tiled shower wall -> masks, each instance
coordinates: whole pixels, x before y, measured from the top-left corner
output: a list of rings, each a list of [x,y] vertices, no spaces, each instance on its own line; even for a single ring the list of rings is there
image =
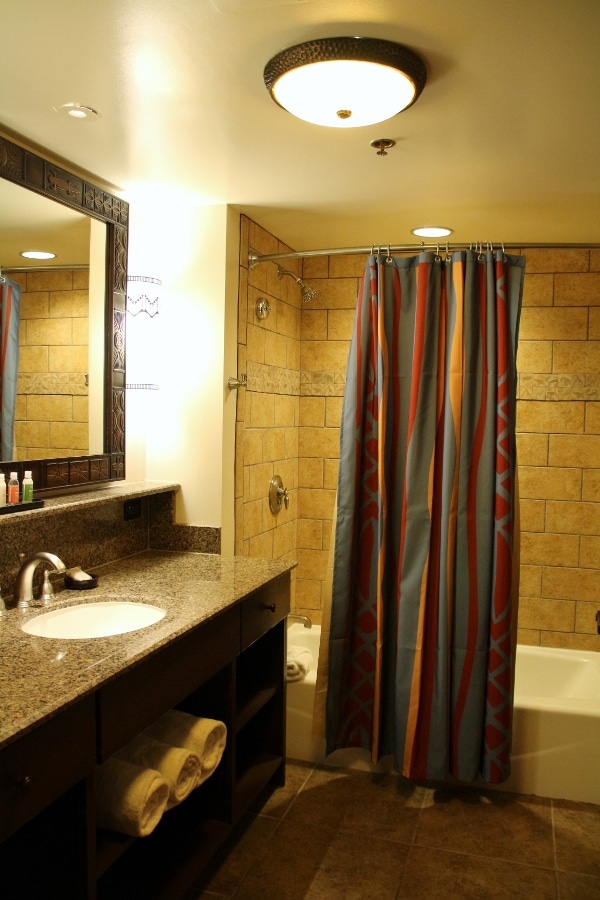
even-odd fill
[[[337,482],[341,404],[358,286],[365,260],[357,256],[311,257],[284,262],[320,293],[308,304],[299,304],[299,289],[292,279],[285,277],[285,300],[276,293],[282,290],[274,263],[264,263],[248,273],[244,240],[261,253],[283,252],[282,244],[247,219],[243,222],[240,291],[240,364],[246,363],[249,381],[246,397],[239,397],[236,487],[236,552],[254,555],[288,555],[296,557],[295,608],[319,622],[329,550]],[[521,591],[519,619],[519,642],[582,649],[600,649],[594,616],[600,605],[600,250],[528,250],[519,350],[518,452],[521,505]],[[255,334],[256,329],[280,332],[275,320],[259,324],[253,316],[253,302],[263,291],[300,324],[294,343],[294,365],[299,359],[297,375],[293,366],[280,372],[266,346],[272,338]],[[275,521],[269,512],[265,489],[276,461],[296,474],[289,511]],[[296,442],[299,457],[279,457],[272,450],[275,435],[283,427],[288,433],[289,451]],[[279,425],[276,410],[290,407],[288,426]],[[280,554],[279,521],[290,528]],[[261,383],[255,375],[273,370],[272,378]],[[282,328],[278,338],[284,345],[288,338]]]
[[[21,285],[19,369],[15,423],[15,439],[17,446],[17,459],[47,458],[87,454],[89,441],[88,412],[88,269],[58,269],[54,271],[19,273],[9,276]]]

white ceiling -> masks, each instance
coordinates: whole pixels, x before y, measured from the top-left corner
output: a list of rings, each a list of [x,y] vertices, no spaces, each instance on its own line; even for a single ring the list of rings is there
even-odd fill
[[[498,0],[487,5],[475,0],[173,0],[21,0],[3,6],[0,93],[0,125],[107,181],[132,199],[143,186],[164,197],[187,195],[190,202],[236,205],[296,249],[408,242],[411,227],[431,222],[451,225],[458,241],[485,240],[512,242],[600,242],[600,1],[592,0]],[[281,49],[312,38],[341,35],[373,36],[404,43],[424,58],[429,79],[417,104],[383,124],[355,129],[323,129],[295,119],[272,102],[261,79],[265,63]],[[61,116],[52,108],[73,101],[91,106],[101,113],[97,121],[79,122]],[[369,143],[384,136],[398,142],[385,158],[379,157]]]

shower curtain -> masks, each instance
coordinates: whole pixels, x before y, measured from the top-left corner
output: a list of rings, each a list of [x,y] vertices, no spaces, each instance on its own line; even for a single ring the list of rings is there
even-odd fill
[[[369,749],[373,762],[392,753],[396,770],[410,778],[471,781],[481,775],[488,783],[499,783],[509,776],[518,578],[518,529],[515,444],[516,354],[525,258],[472,250],[453,253],[445,259],[427,252],[411,258],[370,257],[360,286],[342,416],[326,709],[326,753],[349,746]]]
[[[17,376],[19,352],[19,332],[21,289],[19,285],[5,276],[1,276],[0,289],[0,459],[6,461],[14,459],[14,424],[17,388]]]

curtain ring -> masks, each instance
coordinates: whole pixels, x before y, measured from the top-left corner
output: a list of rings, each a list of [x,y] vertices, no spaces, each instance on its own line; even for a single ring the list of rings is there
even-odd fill
[[[437,242],[436,247],[436,253],[434,259],[437,262],[441,262],[441,258],[439,254],[439,242]]]
[[[450,262],[451,260],[451,254],[449,248],[449,243],[447,240],[446,245],[446,262]]]
[[[501,247],[503,255],[503,262],[506,263],[507,261],[507,256],[505,252],[504,242],[501,242]]]
[[[388,244],[387,249],[387,256],[386,261],[387,263],[391,263],[393,261],[391,255],[391,248],[390,244]]]

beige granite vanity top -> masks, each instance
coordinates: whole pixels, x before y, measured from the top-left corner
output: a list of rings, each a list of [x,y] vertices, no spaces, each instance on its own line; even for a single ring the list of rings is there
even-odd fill
[[[238,557],[226,558],[211,554],[158,551],[147,551],[94,569],[99,577],[98,588],[87,591],[69,591],[56,594],[54,607],[118,598],[155,604],[166,610],[166,615],[160,622],[137,631],[111,637],[82,640],[53,639],[31,636],[20,629],[23,619],[48,610],[33,609],[25,614],[15,608],[0,620],[0,747],[25,733],[57,712],[133,666],[150,653],[166,645],[192,628],[225,610],[265,583],[292,568],[295,564],[278,559],[272,561]]]

